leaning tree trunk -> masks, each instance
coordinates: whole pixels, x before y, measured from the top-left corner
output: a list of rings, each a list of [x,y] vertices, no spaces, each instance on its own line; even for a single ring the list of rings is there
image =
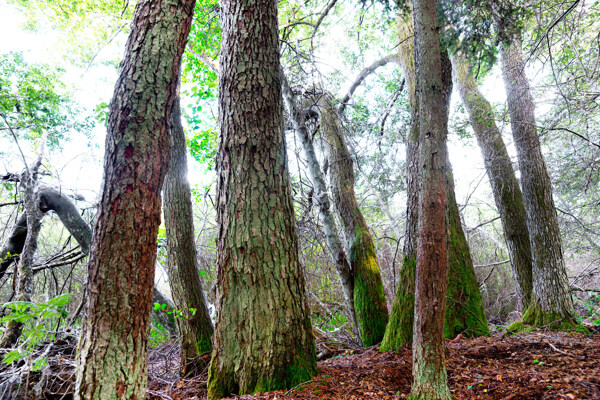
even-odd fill
[[[458,52],[451,57],[453,66],[454,80],[466,109],[484,159],[485,168],[492,187],[494,198],[500,217],[521,305],[523,309],[528,306],[532,291],[532,269],[531,248],[522,193],[515,175],[513,167],[501,134],[495,122],[494,113],[490,104],[481,93],[473,76],[470,63],[462,52]]]
[[[400,279],[396,295],[393,302],[391,315],[381,347],[381,351],[394,350],[412,341],[413,334],[416,255],[419,210],[418,205],[419,181],[419,152],[418,148],[419,124],[419,103],[416,92],[416,79],[414,53],[414,40],[407,39],[413,36],[412,18],[401,19],[399,21],[400,46],[397,59],[403,71],[408,89],[411,112],[411,126],[407,141],[407,216],[403,263],[400,273]],[[444,338],[454,338],[460,333],[470,336],[481,336],[489,333],[483,302],[474,270],[467,241],[462,228],[458,206],[455,199],[454,184],[450,163],[446,160],[447,165],[448,231],[449,272],[444,330]],[[446,112],[452,87],[450,63],[446,52],[441,52],[440,57],[443,75],[443,89]]]
[[[357,333],[360,332],[354,305],[354,279],[351,268],[338,233],[334,217],[330,209],[331,205],[322,170],[316,155],[311,137],[306,126],[306,111],[297,100],[284,76],[282,76],[283,84],[283,98],[296,134],[302,144],[307,161],[309,174],[314,190],[314,198],[319,211],[319,215],[332,261],[334,262],[349,313]]]
[[[282,99],[277,20],[277,2],[273,0],[223,0],[221,4],[222,28],[222,42],[219,72],[219,144],[217,156],[217,218],[219,229],[217,241],[217,320],[213,343],[213,356],[209,370],[208,399],[217,399],[234,393],[241,394],[274,390],[293,386],[310,379],[316,372],[316,358],[307,305],[303,272],[300,263],[283,129]]]
[[[27,233],[27,215],[24,211],[18,217],[9,235],[0,251],[0,280],[3,278],[8,268],[18,257],[22,252],[25,244]]]
[[[506,40],[500,46],[501,64],[511,122],[511,128],[517,152],[532,254],[533,291],[530,305],[524,312],[523,319],[525,323],[537,326],[549,326],[560,329],[572,327],[574,320],[574,308],[563,257],[561,237],[552,194],[552,187],[541,149],[539,138],[537,133],[533,99],[530,91],[528,79],[525,75],[520,36],[516,33],[512,33],[500,23],[496,24]]]
[[[141,0],[137,5],[109,112],[102,193],[98,209],[89,266],[87,316],[83,324],[77,357],[75,399],[144,399],[147,385],[148,325],[153,293],[153,283],[157,243],[156,239],[160,220],[162,183],[168,166],[170,149],[169,120],[175,94],[181,60],[191,23],[195,0]]]
[[[350,263],[354,279],[354,302],[356,317],[360,331],[360,335],[363,346],[371,346],[381,342],[388,320],[388,313],[381,275],[377,259],[375,246],[369,229],[356,199],[354,188],[355,179],[352,159],[345,142],[339,116],[330,96],[324,93],[318,100],[322,133],[327,149],[329,164],[329,178],[335,204],[341,220],[350,248]]]
[[[187,180],[187,165],[185,136],[182,124],[179,97],[174,102],[171,117],[171,135],[173,142],[170,162],[164,185],[164,219],[167,243],[167,269],[172,296],[178,313],[176,320],[180,336],[181,362],[181,376],[190,376],[200,374],[208,364],[207,359],[198,356],[209,354],[212,349],[211,341],[213,332],[212,322],[207,308],[197,264],[190,185]]]
[[[41,214],[38,205],[39,200],[37,191],[38,183],[38,171],[42,160],[43,150],[37,160],[27,171],[25,175],[25,183],[24,204],[27,223],[27,230],[23,248],[19,255],[18,275],[18,279],[16,301],[27,302],[31,302],[31,293],[33,278],[33,266],[34,256],[37,249],[38,239],[39,233],[41,229]],[[0,340],[0,348],[8,348],[14,346],[17,342],[22,332],[24,323],[12,320],[8,324]],[[42,138],[45,142],[46,137]],[[42,142],[42,150],[44,145]]]
[[[444,349],[444,320],[448,271],[448,240],[447,191],[447,179],[448,175],[446,139],[447,135],[447,110],[441,66],[436,0],[414,0],[415,60],[417,74],[419,103],[419,159],[421,182],[419,198],[419,218],[417,248],[417,265],[415,281],[415,315],[413,345],[413,380],[410,398],[427,400],[444,399],[452,399],[447,382]]]

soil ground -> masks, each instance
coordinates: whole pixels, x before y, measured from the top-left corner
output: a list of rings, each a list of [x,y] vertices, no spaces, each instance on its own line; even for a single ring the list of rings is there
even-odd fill
[[[540,332],[505,337],[486,337],[471,339],[458,338],[447,342],[447,366],[450,388],[456,399],[488,399],[517,400],[556,399],[600,399],[600,333],[589,336],[578,333]],[[337,350],[332,353],[332,358],[318,362],[318,375],[311,380],[291,390],[233,397],[237,399],[341,399],[406,399],[410,393],[411,375],[411,348],[403,348],[395,352],[382,353],[375,347],[362,350]],[[161,349],[157,349],[151,354],[149,400],[168,399],[205,399],[206,375],[190,380],[180,380],[175,375],[178,361],[175,356],[176,346],[168,345]]]

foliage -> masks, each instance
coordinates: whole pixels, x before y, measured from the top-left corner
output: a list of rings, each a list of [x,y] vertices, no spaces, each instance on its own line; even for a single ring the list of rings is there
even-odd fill
[[[8,315],[0,319],[0,323],[6,328],[10,322],[16,322],[25,324],[25,328],[21,338],[22,342],[18,348],[7,353],[3,359],[3,363],[8,364],[23,359],[30,355],[37,346],[42,342],[49,339],[54,340],[54,334],[60,325],[61,320],[65,319],[68,315],[66,308],[71,299],[71,294],[62,294],[44,303],[37,303],[18,301],[2,304],[9,311]],[[43,360],[36,360],[33,367],[39,369],[43,364]],[[52,329],[55,323],[54,330]]]
[[[41,64],[28,64],[21,53],[9,53],[0,56],[0,119],[0,130],[5,135],[15,134],[18,138],[35,139],[41,137],[44,132],[48,132],[48,140],[50,144],[56,145],[60,139],[67,138],[66,134],[73,129],[87,132],[91,127],[89,119],[79,117],[81,110],[70,98],[65,85],[62,82],[64,71]]]

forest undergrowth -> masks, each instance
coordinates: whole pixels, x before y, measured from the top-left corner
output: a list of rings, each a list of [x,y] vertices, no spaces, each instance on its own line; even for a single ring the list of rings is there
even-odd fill
[[[456,399],[509,400],[566,399],[600,399],[600,331],[597,327],[590,335],[577,332],[556,332],[541,330],[508,336],[499,331],[491,336],[471,339],[460,336],[452,340],[446,340],[446,351],[448,375],[451,390]],[[383,353],[375,346],[364,349],[340,336],[336,339],[325,335],[317,339],[317,349],[322,358],[318,363],[318,376],[290,390],[235,397],[231,399],[340,399],[407,399],[410,392],[412,364],[410,347]],[[76,340],[73,336],[40,346],[40,352],[46,352],[48,363],[38,371],[23,375],[18,372],[26,367],[17,363],[1,367],[2,383],[11,379],[21,379],[20,399],[72,399],[74,377]],[[200,400],[206,398],[207,371],[190,379],[182,379],[179,374],[179,346],[174,340],[150,350],[148,400]]]

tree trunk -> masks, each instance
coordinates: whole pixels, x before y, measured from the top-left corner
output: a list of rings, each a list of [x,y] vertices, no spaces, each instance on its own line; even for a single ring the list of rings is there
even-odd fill
[[[350,248],[350,263],[354,279],[354,305],[361,338],[363,345],[368,347],[381,342],[388,320],[388,313],[379,266],[376,255],[376,249],[366,222],[356,199],[354,188],[355,179],[352,158],[345,143],[338,113],[329,95],[325,94],[318,99],[322,132],[327,149],[329,162],[329,178],[335,204],[339,214]]]
[[[389,322],[381,348],[382,351],[394,350],[412,341],[413,334],[416,255],[419,210],[418,206],[419,184],[419,152],[418,148],[419,126],[419,103],[416,93],[416,79],[414,55],[414,41],[405,39],[413,36],[413,28],[412,19],[399,19],[400,46],[397,59],[403,71],[408,90],[411,109],[411,126],[406,145],[407,151],[407,217],[403,263],[400,273],[400,279]],[[470,336],[481,336],[489,333],[483,302],[474,270],[467,241],[463,231],[458,208],[455,197],[454,184],[450,163],[446,159],[447,169],[448,229],[449,272],[444,330],[444,338],[454,338],[460,333]],[[443,77],[442,86],[446,114],[452,87],[450,62],[445,51],[440,54]]]
[[[84,322],[77,357],[75,399],[144,399],[147,385],[148,324],[153,294],[153,283],[161,205],[160,195],[164,176],[168,167],[170,147],[169,120],[174,99],[181,60],[190,28],[195,0],[142,0],[137,5],[109,112],[102,193],[98,209],[89,266],[87,316]]]
[[[446,104],[441,66],[436,0],[416,0],[414,4],[415,48],[415,57],[418,80],[417,92],[419,97],[419,164],[421,168],[421,190],[419,196],[419,218],[417,248],[417,264],[415,284],[415,315],[413,343],[413,381],[410,398],[431,400],[438,399],[452,399],[447,383],[444,349],[444,320],[448,271],[448,239],[447,190],[447,150],[446,146],[447,128]]]
[[[354,279],[351,268],[339,236],[334,216],[330,210],[331,206],[322,170],[316,155],[311,137],[306,127],[306,112],[297,101],[284,75],[283,78],[283,97],[294,129],[303,147],[307,161],[309,174],[314,190],[314,198],[319,211],[319,215],[332,261],[334,262],[348,309],[357,334],[360,332],[354,305]]]
[[[219,229],[217,241],[217,320],[213,343],[213,357],[209,368],[208,399],[217,399],[234,393],[241,394],[275,390],[293,386],[310,379],[316,372],[315,344],[312,336],[305,290],[305,281],[300,263],[283,129],[282,100],[276,0],[223,0],[221,4],[222,40],[219,72],[219,146],[217,156],[217,218]]]
[[[24,244],[19,255],[18,275],[18,279],[16,301],[27,302],[31,302],[31,294],[33,278],[33,268],[34,256],[37,249],[39,233],[41,229],[41,214],[38,205],[39,198],[37,189],[38,183],[38,171],[42,160],[44,143],[42,145],[42,150],[33,166],[28,169],[25,175],[24,205],[27,224],[27,229]],[[13,347],[17,342],[21,335],[24,323],[15,321],[10,321],[7,326],[0,339],[0,348],[6,348]],[[44,135],[43,142],[47,139]]]
[[[166,230],[167,248],[167,269],[171,291],[177,312],[176,320],[180,336],[181,360],[181,376],[190,376],[200,374],[208,364],[207,359],[198,356],[208,354],[212,349],[211,341],[213,332],[212,322],[207,308],[197,264],[190,185],[187,180],[187,157],[185,135],[181,121],[179,98],[174,101],[171,117],[171,135],[173,142],[170,162],[164,185],[164,222]]]
[[[406,230],[404,238],[403,260],[399,275],[398,285],[386,331],[380,347],[381,351],[395,350],[412,342],[414,318],[415,282],[418,224],[419,210],[418,206],[419,192],[419,116],[418,101],[416,93],[417,81],[415,64],[413,28],[412,17],[404,18],[400,16],[398,22],[398,29],[399,41],[397,61],[403,73],[407,89],[411,116],[410,128],[406,143],[406,174],[407,196]]]
[[[483,156],[487,174],[491,184],[494,198],[500,217],[521,305],[523,309],[528,306],[532,291],[532,270],[531,249],[522,192],[517,181],[512,164],[501,134],[495,122],[494,114],[490,104],[481,93],[473,76],[470,63],[462,52],[458,52],[451,57],[454,74],[454,82],[458,87],[463,103],[466,108],[480,148]]]
[[[537,326],[549,326],[560,329],[573,327],[574,319],[574,307],[570,293],[566,270],[563,258],[561,238],[552,193],[552,186],[541,150],[540,142],[536,130],[533,99],[530,92],[528,79],[525,75],[520,36],[513,32],[496,20],[497,26],[505,42],[500,45],[501,64],[511,122],[511,128],[517,152],[532,254],[533,292],[529,307],[525,310],[523,318],[525,323]]]

